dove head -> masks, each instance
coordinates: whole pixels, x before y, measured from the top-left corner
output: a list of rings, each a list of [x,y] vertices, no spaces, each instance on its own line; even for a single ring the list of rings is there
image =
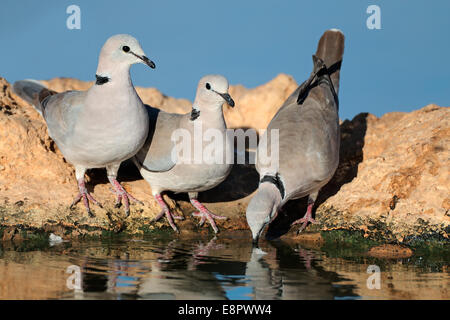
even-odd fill
[[[198,85],[197,90],[196,96],[194,104],[198,106],[202,109],[212,108],[217,107],[221,107],[225,101],[232,107],[234,107],[234,101],[228,93],[228,89],[229,85],[227,79],[220,75],[207,75],[200,80]]]
[[[145,64],[151,68],[155,68],[155,64],[146,56],[137,39],[129,35],[123,34],[119,34],[111,37],[106,41],[101,50],[99,58],[99,62],[97,70],[97,75],[107,76],[117,70],[128,70],[130,66],[137,63],[141,63]]]
[[[257,245],[258,240],[265,228],[275,217],[281,202],[281,196],[278,189],[271,183],[264,182],[266,183],[261,183],[256,193],[251,200],[247,208],[246,213],[247,222],[251,230],[253,241]]]

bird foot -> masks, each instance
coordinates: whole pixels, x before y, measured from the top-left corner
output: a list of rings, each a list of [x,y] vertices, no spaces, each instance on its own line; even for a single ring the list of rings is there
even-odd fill
[[[70,206],[70,209],[73,209],[76,204],[82,199],[85,207],[88,214],[91,218],[95,217],[95,216],[91,210],[89,205],[89,201],[93,202],[95,204],[101,208],[103,208],[103,206],[94,198],[89,194],[85,186],[85,184],[84,179],[80,179],[78,182],[79,192],[77,196],[75,198]]]
[[[302,224],[302,225],[298,231],[298,233],[302,232],[306,227],[309,221],[312,224],[317,224],[316,220],[312,218],[312,216],[310,210],[308,210],[304,217],[295,221],[290,225],[293,226],[297,224]]]
[[[206,222],[204,221],[208,220],[213,229],[215,233],[219,233],[219,229],[217,227],[214,219],[223,219],[224,221],[228,217],[216,215],[212,213],[206,208],[197,200],[195,199],[191,199],[191,200],[192,205],[200,212],[194,212],[192,215],[196,217],[201,217],[201,219],[199,223],[199,226],[201,226]]]
[[[173,220],[175,219],[178,220],[183,220],[185,219],[181,216],[177,216],[172,213],[169,209],[164,209],[151,221],[154,222],[155,222],[159,220],[165,215],[169,223],[169,224],[175,232],[179,233],[179,231],[175,224]]]
[[[135,198],[123,188],[121,184],[114,178],[110,178],[110,182],[114,188],[113,192],[117,195],[116,196],[115,208],[120,208],[123,200],[123,202],[125,209],[126,216],[127,218],[130,214],[130,201],[136,202],[142,205],[143,205],[143,202]]]
[[[175,219],[178,220],[184,220],[184,217],[174,215],[170,210],[167,205],[162,198],[158,193],[155,197],[162,210],[151,222],[155,222],[159,220],[165,215],[169,223],[169,224],[175,232],[179,233],[179,231],[175,224],[173,220]]]

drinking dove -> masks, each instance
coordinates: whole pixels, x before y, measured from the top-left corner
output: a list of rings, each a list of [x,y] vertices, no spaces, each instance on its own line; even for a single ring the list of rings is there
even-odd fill
[[[186,114],[177,114],[167,113],[154,108],[148,107],[150,126],[154,131],[150,131],[148,138],[144,146],[133,159],[143,177],[151,185],[152,193],[162,210],[154,220],[159,220],[164,214],[173,230],[178,231],[173,219],[183,219],[173,215],[161,195],[162,191],[188,192],[191,204],[199,211],[193,215],[201,218],[200,225],[208,220],[215,232],[219,232],[214,219],[226,219],[226,217],[214,215],[197,200],[198,193],[213,188],[224,180],[232,169],[231,161],[226,161],[226,150],[232,150],[233,142],[226,134],[226,125],[223,113],[222,106],[225,101],[233,108],[234,102],[228,93],[228,81],[221,75],[209,75],[202,78],[199,82],[196,95],[191,112]],[[184,141],[190,150],[177,151],[180,144],[175,144],[174,139],[179,133],[189,141]],[[213,159],[204,156],[211,146],[215,146]]]
[[[344,48],[344,36],[342,32],[336,29],[326,30],[320,39],[316,53],[313,57],[314,68],[309,79],[299,86],[281,107],[269,124],[258,146],[257,160],[256,167],[260,175],[260,183],[256,193],[250,202],[246,212],[247,221],[252,232],[252,239],[256,242],[267,224],[271,222],[286,202],[290,200],[309,196],[307,211],[303,218],[297,220],[294,224],[302,223],[301,230],[305,228],[308,222],[315,223],[311,215],[313,206],[319,191],[333,176],[339,161],[340,130],[339,126],[338,103],[339,77]],[[278,152],[279,160],[265,163],[261,162],[260,154],[272,154],[267,150],[271,143],[270,131],[276,129],[279,133],[279,147]]]
[[[84,176],[87,169],[106,167],[108,178],[116,193],[117,198],[116,205],[120,206],[123,200],[127,217],[129,213],[129,200],[135,200],[120,184],[116,179],[118,170],[121,162],[132,157],[143,145],[147,137],[149,128],[149,121],[145,107],[136,92],[131,80],[129,71],[132,64],[143,63],[154,69],[156,65],[146,57],[138,41],[130,35],[120,34],[109,38],[101,49],[96,75],[96,83],[86,91],[68,91],[61,93],[57,93],[48,89],[35,80],[23,80],[14,83],[13,88],[16,94],[33,105],[38,112],[43,116],[48,128],[49,135],[55,142],[67,161],[75,167],[79,193],[73,202],[71,207],[82,199],[89,216],[93,216],[89,206],[89,201],[100,205],[87,191]]]

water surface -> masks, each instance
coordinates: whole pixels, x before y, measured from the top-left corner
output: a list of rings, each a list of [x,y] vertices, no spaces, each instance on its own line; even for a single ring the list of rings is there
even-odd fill
[[[425,258],[418,256],[406,259],[377,259],[358,254],[314,248],[307,248],[299,244],[280,241],[260,243],[260,248],[254,248],[247,237],[221,238],[204,239],[147,239],[143,240],[123,239],[96,241],[66,242],[38,249],[31,249],[20,244],[4,243],[0,245],[0,299],[253,299],[449,299],[450,276],[448,270],[448,260],[427,262]],[[368,287],[367,280],[372,274],[366,272],[371,264],[380,267],[380,289]]]

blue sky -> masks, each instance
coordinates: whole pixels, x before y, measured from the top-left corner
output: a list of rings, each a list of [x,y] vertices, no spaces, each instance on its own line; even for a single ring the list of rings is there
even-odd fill
[[[340,118],[350,118],[361,112],[370,112],[378,116],[391,111],[410,111],[434,102],[443,106],[450,106],[450,67],[448,60],[450,53],[450,1],[374,0],[259,1],[231,0],[149,1],[129,0],[125,1],[45,0],[2,0],[0,15],[0,37],[2,45],[0,57],[0,75],[11,82],[24,78],[47,79],[55,77],[71,77],[87,80],[94,80],[99,50],[108,37],[117,33],[128,33],[138,38],[145,52],[158,65],[154,71],[140,64],[132,68],[133,83],[138,86],[155,87],[167,95],[193,100],[197,82],[204,74],[219,73],[227,77],[231,84],[241,84],[250,88],[266,83],[280,73],[290,74],[300,83],[308,77],[312,67],[311,57],[324,30],[334,27],[343,30],[346,36],[346,46],[341,76]],[[66,7],[76,3],[81,9],[81,30],[69,30],[66,26]],[[376,3],[381,9],[381,30],[370,30],[366,27],[367,7]]]

